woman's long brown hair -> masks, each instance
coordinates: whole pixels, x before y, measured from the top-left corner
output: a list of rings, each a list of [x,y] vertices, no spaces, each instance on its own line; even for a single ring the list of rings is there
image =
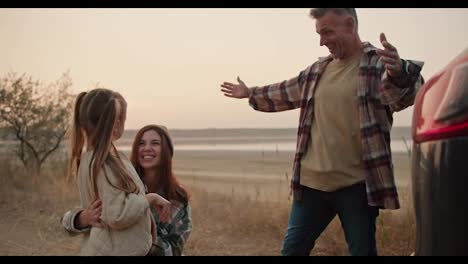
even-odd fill
[[[141,178],[144,176],[144,170],[138,162],[138,147],[144,133],[148,131],[153,130],[161,136],[161,150],[160,163],[156,170],[158,178],[156,189],[161,189],[168,200],[176,200],[185,204],[189,201],[189,194],[185,188],[181,186],[174,174],[172,168],[172,156],[173,154],[169,145],[169,139],[168,139],[165,131],[157,125],[147,125],[139,130],[136,135],[133,142],[130,159],[137,172]]]

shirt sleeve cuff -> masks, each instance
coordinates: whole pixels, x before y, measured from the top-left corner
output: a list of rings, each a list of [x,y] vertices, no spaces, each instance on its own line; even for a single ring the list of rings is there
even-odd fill
[[[71,233],[84,233],[89,232],[91,228],[89,227],[78,229],[74,226],[74,222],[76,217],[79,217],[79,214],[84,210],[80,208],[76,208],[65,213],[62,219],[62,224],[65,229],[66,230]]]

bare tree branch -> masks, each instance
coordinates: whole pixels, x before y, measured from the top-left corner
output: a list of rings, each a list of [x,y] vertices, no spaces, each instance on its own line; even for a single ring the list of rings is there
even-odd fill
[[[70,91],[72,83],[68,73],[63,74],[58,80],[49,84],[45,85],[38,80],[33,80],[33,78],[24,74],[18,77],[16,73],[9,73],[4,77],[0,79],[0,128],[6,128],[18,142],[17,149],[15,153],[25,166],[37,170],[33,173],[39,174],[42,165],[53,152],[60,148],[61,144],[65,137],[69,122],[73,100],[73,96]]]

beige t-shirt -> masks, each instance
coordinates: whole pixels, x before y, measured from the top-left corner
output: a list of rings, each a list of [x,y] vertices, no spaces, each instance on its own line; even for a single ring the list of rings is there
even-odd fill
[[[359,82],[359,66],[361,54],[342,60],[334,60],[329,63],[319,82],[315,93],[314,118],[311,129],[311,139],[308,144],[308,148],[301,162],[301,177],[300,184],[311,188],[329,192],[353,185],[365,180],[365,171],[363,167],[360,130],[360,122],[358,110],[357,93]]]

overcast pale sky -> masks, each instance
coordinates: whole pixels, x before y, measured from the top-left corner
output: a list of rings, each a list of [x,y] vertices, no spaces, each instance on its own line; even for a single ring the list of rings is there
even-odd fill
[[[127,128],[139,128],[148,123],[162,123],[171,128],[196,128],[297,127],[299,110],[273,114],[257,112],[249,107],[247,100],[235,100],[223,96],[219,86],[223,81],[234,81],[238,75],[250,86],[275,83],[295,76],[319,57],[328,55],[328,49],[319,46],[319,39],[315,31],[315,21],[308,16],[309,9],[0,9],[0,74],[4,75],[10,71],[29,74],[38,79],[48,82],[53,81],[69,69],[74,83],[73,90],[78,92],[94,88],[97,84],[121,92],[128,102]],[[359,31],[362,41],[369,41],[380,48],[379,34],[384,31],[389,42],[398,48],[401,57],[425,61],[423,73],[426,80],[445,65],[468,45],[468,9],[358,9]],[[412,112],[411,108],[394,115],[396,126],[410,125]]]

